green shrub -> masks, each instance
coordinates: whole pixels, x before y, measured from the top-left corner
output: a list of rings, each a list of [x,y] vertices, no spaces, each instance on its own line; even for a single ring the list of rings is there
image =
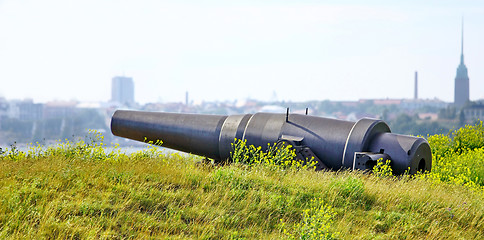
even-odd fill
[[[453,131],[448,134],[441,134],[429,136],[428,139],[433,154],[439,157],[454,153],[454,152],[461,153],[466,151],[480,148],[484,148],[484,130],[483,123],[484,122],[480,121],[474,125],[467,125],[459,129]]]
[[[318,199],[312,199],[311,202],[312,207],[303,210],[302,215],[302,221],[296,224],[293,228],[288,230],[285,224],[281,218],[281,221],[283,232],[290,239],[319,239],[323,240],[335,239],[338,234],[337,232],[334,232],[334,218],[336,214],[333,208],[329,205],[324,203],[324,201],[320,198]]]
[[[482,121],[474,125],[467,125],[446,135],[437,135],[429,136],[428,140],[432,151],[432,172],[417,176],[420,178],[425,178],[435,182],[442,182],[459,185],[466,185],[472,189],[484,192],[484,129]]]
[[[316,162],[311,159],[306,160],[306,161],[296,158],[296,150],[290,145],[277,145],[276,143],[268,144],[266,151],[262,151],[262,147],[256,147],[253,145],[247,145],[247,140],[243,140],[235,139],[232,145],[231,158],[234,163],[242,163],[250,165],[262,165],[279,168],[308,169],[315,169]]]
[[[391,165],[391,160],[388,159],[384,162],[382,158],[381,158],[377,160],[377,164],[373,167],[372,172],[378,177],[389,177],[393,176],[392,167],[391,169],[390,163]]]
[[[454,151],[459,152],[467,150],[471,150],[484,147],[484,131],[483,122],[479,121],[476,125],[467,125],[464,127],[454,131],[452,134],[453,146]]]

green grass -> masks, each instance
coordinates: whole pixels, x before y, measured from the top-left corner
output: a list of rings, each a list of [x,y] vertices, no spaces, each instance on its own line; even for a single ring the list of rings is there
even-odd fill
[[[175,154],[162,154],[155,147],[129,155],[118,152],[105,153],[97,134],[91,142],[67,143],[46,149],[38,148],[24,153],[13,148],[0,156],[0,239],[278,239],[282,238],[327,239],[484,239],[484,191],[482,187],[483,142],[479,137],[479,126],[474,126],[467,142],[455,135],[429,137],[434,153],[434,172],[427,175],[391,177],[347,171],[335,172],[316,172],[299,168],[279,167],[272,164],[234,164],[223,166],[199,164],[200,158]],[[459,163],[459,170],[443,169]]]

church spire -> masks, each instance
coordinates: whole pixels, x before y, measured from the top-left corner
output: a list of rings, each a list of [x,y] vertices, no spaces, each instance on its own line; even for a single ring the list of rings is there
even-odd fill
[[[464,45],[464,17],[462,17],[462,28],[461,43],[461,65],[465,64],[464,63],[464,57],[463,53]]]
[[[468,72],[467,68],[464,63],[464,56],[463,52],[464,46],[464,18],[462,17],[461,49],[461,60],[456,72],[455,84],[454,95],[454,102],[455,106],[460,108],[465,106],[464,105],[469,101],[469,81]]]

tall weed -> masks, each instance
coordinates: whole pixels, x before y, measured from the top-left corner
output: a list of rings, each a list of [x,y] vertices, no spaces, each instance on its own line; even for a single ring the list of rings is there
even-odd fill
[[[276,143],[268,144],[266,151],[262,151],[262,147],[256,147],[253,145],[248,145],[246,140],[235,139],[232,145],[231,158],[234,163],[242,163],[250,165],[261,165],[278,168],[287,169],[315,169],[316,162],[312,159],[301,160],[296,158],[296,150],[290,145],[285,144],[281,145],[277,145]]]
[[[433,160],[431,172],[420,175],[416,177],[425,178],[435,182],[440,182],[467,186],[473,189],[484,193],[484,129],[482,121],[474,125],[467,125],[446,135],[437,135],[429,136],[428,140],[431,147]]]
[[[288,229],[281,218],[281,224],[283,229],[283,233],[290,239],[318,239],[325,240],[336,239],[338,232],[334,232],[334,218],[336,213],[332,207],[324,202],[321,198],[317,199],[312,199],[310,205],[312,205],[311,207],[303,210],[302,215],[302,221],[296,224],[292,229]]]

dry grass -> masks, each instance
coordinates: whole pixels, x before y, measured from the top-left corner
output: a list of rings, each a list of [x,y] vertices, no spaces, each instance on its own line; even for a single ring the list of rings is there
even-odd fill
[[[434,181],[426,177],[413,178],[406,176],[398,178],[364,174],[357,172],[318,172],[277,167],[273,165],[256,164],[251,166],[240,164],[221,166],[197,164],[200,159],[184,155],[164,155],[153,148],[130,155],[117,152],[108,154],[103,151],[102,144],[87,144],[82,142],[43,150],[37,150],[32,154],[15,151],[0,156],[0,239],[242,239],[275,239],[297,237],[303,235],[295,226],[303,226],[307,229],[317,225],[319,216],[303,217],[302,213],[309,209],[320,209],[318,204],[329,205],[328,212],[320,218],[331,216],[331,221],[320,222],[319,228],[332,234],[338,239],[484,239],[484,191],[480,188],[450,182]]]

